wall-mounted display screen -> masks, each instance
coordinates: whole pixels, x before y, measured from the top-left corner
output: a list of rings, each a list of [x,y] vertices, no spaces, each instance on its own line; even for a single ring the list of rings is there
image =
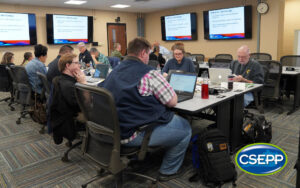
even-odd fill
[[[167,41],[180,41],[197,40],[197,20],[196,13],[185,13],[187,14],[182,14],[166,16],[161,17],[162,40]]]
[[[34,45],[37,43],[36,30],[36,21],[35,14],[21,13],[0,13],[0,46],[19,46]]]
[[[62,15],[58,15],[48,14],[46,15],[47,27],[47,43],[50,44],[75,44],[81,42],[83,42],[88,43],[93,42],[93,17],[87,16],[82,16]]]
[[[203,12],[204,22],[204,38],[210,40],[234,39],[247,39],[252,38],[252,6],[244,6],[242,7],[237,7],[222,9],[205,11]]]

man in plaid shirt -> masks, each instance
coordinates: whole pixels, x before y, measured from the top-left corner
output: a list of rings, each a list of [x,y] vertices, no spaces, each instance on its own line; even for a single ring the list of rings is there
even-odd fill
[[[118,113],[121,132],[121,143],[127,147],[134,146],[140,146],[142,142],[145,132],[137,132],[137,128],[145,124],[154,123],[156,124],[151,135],[149,146],[163,146],[166,150],[159,172],[159,181],[167,181],[180,175],[179,169],[182,164],[191,136],[191,129],[187,120],[174,114],[170,109],[177,104],[177,95],[169,84],[161,74],[148,65],[150,50],[151,46],[149,42],[142,38],[136,38],[128,44],[128,56],[113,70],[105,81],[100,85],[112,92],[115,100]]]

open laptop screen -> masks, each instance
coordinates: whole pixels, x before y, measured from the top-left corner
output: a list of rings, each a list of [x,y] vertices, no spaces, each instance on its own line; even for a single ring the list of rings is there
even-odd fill
[[[192,74],[176,73],[172,73],[170,79],[170,84],[174,90],[180,92],[184,92],[193,93],[194,91],[197,78],[197,76],[196,74]]]

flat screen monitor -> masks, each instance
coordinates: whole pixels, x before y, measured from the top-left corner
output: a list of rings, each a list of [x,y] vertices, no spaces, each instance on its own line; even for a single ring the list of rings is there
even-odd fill
[[[20,46],[33,45],[37,44],[36,25],[36,21],[35,14],[25,13],[0,13],[0,47],[5,46]]]
[[[89,43],[93,42],[93,17],[91,16],[80,16],[66,15],[62,15],[46,14],[47,36],[47,43],[50,44],[76,44],[80,42]]]
[[[252,6],[243,6],[241,7],[237,7],[222,9],[205,11],[203,12],[204,24],[204,38],[208,40],[212,40],[235,39],[248,39],[252,38]]]
[[[197,17],[196,13],[188,13],[184,14],[180,14],[167,16],[162,16],[161,19],[161,26],[162,40],[165,41],[186,41],[197,40]]]

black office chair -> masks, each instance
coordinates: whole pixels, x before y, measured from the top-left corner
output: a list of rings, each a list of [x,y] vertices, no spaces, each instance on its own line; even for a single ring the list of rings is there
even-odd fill
[[[250,56],[250,58],[257,60],[272,60],[272,56],[270,54],[266,53],[251,53]]]
[[[23,108],[22,109],[20,116],[16,122],[18,124],[22,123],[21,122],[21,118],[23,118],[28,114],[31,112],[28,110],[26,110],[26,107],[33,105],[33,101],[31,97],[32,96],[32,92],[31,85],[29,82],[28,76],[26,71],[24,67],[22,66],[12,66],[11,68],[10,66],[13,75],[14,75],[15,78],[17,83],[17,90],[18,94],[16,100],[17,103],[22,105]]]
[[[233,60],[233,56],[230,54],[217,54],[215,57],[215,59],[222,59]]]
[[[281,93],[280,86],[280,82],[282,70],[282,66],[280,62],[272,60],[267,60],[269,61],[259,61],[259,63],[263,66],[264,70],[264,71],[268,70],[265,74],[265,81],[263,89],[261,95],[262,99],[264,102],[264,104],[268,102],[272,102],[277,106],[279,107],[280,111],[279,113],[283,113]],[[279,101],[279,105],[278,103]]]
[[[87,187],[87,185],[99,178],[103,178],[104,174],[109,174],[118,177],[117,186],[122,184],[122,176],[124,173],[133,175],[148,179],[155,185],[157,180],[151,177],[137,173],[125,171],[130,161],[127,157],[137,155],[138,160],[144,160],[148,148],[148,144],[152,131],[152,125],[144,125],[139,131],[146,131],[144,139],[140,147],[125,147],[120,145],[120,129],[117,112],[113,96],[109,91],[103,88],[95,87],[76,83],[75,87],[76,91],[76,97],[81,109],[87,120],[86,133],[84,137],[82,146],[83,154],[95,162],[101,168],[96,176],[86,183],[81,186],[83,187]]]
[[[288,55],[286,56],[282,56],[280,59],[280,63],[281,61],[282,66],[292,66],[299,67],[300,65],[300,56],[296,55]]]
[[[148,66],[150,66],[156,69],[158,68],[159,64],[160,63],[156,60],[149,60],[148,62]]]
[[[50,90],[49,83],[47,79],[46,75],[42,74],[44,73],[37,72],[37,74],[43,85],[43,89],[41,95],[41,101],[46,104],[46,108],[44,109],[48,109],[48,107],[47,106],[50,94]],[[40,134],[44,134],[45,133],[45,129],[47,125],[48,124],[42,124],[42,127],[40,131],[39,132]]]
[[[210,58],[208,62],[209,66],[209,68],[230,68],[230,63],[231,65],[232,60],[226,59],[222,59]]]
[[[42,74],[44,73],[37,72],[37,74],[43,85],[43,88],[41,96],[43,100],[45,98],[46,101],[48,101],[50,93],[50,89],[48,80],[47,79],[46,75]]]
[[[202,54],[192,54],[191,57],[192,55],[192,60],[198,63],[203,63],[205,59],[205,56]]]
[[[7,68],[6,67],[8,66],[0,64],[0,91],[3,92],[10,92],[11,96],[9,97],[5,97],[7,98],[0,99],[0,102],[4,101],[8,102],[6,101],[11,100],[13,99],[12,86],[12,82],[9,75]]]
[[[16,97],[17,99],[19,95],[18,88],[17,80],[11,69],[11,67],[15,67],[13,66],[7,66],[6,68],[9,74],[10,78],[10,79],[12,82],[12,96],[13,96],[11,101],[9,105],[10,106],[10,110],[13,111],[16,109],[11,105],[16,104],[17,104],[16,101]]]
[[[193,61],[194,66],[195,70],[195,72],[198,76],[199,73],[200,67],[199,63]]]

